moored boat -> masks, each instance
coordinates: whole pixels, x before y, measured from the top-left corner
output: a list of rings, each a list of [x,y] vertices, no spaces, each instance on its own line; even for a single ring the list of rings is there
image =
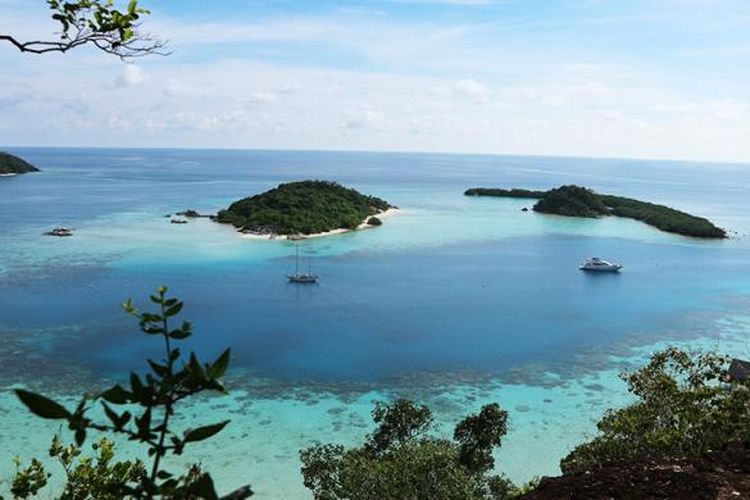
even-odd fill
[[[579,269],[584,271],[601,272],[619,272],[623,267],[621,264],[608,262],[597,257],[592,257],[594,258],[589,259],[579,266]]]
[[[73,234],[72,230],[64,227],[57,227],[50,231],[44,233],[44,234],[49,236],[64,237],[68,237],[73,235]]]
[[[295,273],[288,275],[287,277],[290,283],[310,284],[318,282],[319,276],[316,274],[311,272],[310,266],[310,262],[308,261],[308,272],[301,272],[299,268],[299,247],[295,246],[296,250],[295,267]]]

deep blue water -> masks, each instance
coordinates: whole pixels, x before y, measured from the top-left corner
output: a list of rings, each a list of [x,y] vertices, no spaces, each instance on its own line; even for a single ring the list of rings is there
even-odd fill
[[[749,294],[750,256],[746,238],[713,243],[666,235],[629,221],[575,221],[520,212],[523,200],[467,200],[461,192],[472,186],[543,188],[573,182],[604,191],[665,203],[709,217],[742,235],[750,232],[749,166],[638,161],[487,156],[251,151],[9,149],[42,168],[44,173],[0,180],[0,249],[7,260],[0,284],[0,334],[63,327],[71,329],[38,348],[118,376],[138,365],[145,354],[153,354],[151,340],[135,332],[135,324],[118,307],[125,297],[142,298],[162,282],[187,301],[186,313],[198,330],[190,345],[208,357],[232,345],[235,364],[260,375],[286,379],[368,381],[421,372],[468,370],[499,373],[523,363],[558,363],[591,347],[608,346],[636,334],[658,340],[666,331],[700,329],[685,319],[697,312],[718,316],[732,312],[731,299]],[[329,178],[388,199],[405,211],[365,234],[335,236],[302,245],[323,278],[319,286],[299,287],[284,282],[293,248],[287,243],[253,242],[203,226],[184,229],[164,224],[163,214],[190,207],[209,210],[288,180]],[[594,254],[616,259],[627,266],[621,275],[589,276],[577,271],[577,262]],[[81,235],[65,240],[45,238],[39,233],[59,223],[77,228]]]

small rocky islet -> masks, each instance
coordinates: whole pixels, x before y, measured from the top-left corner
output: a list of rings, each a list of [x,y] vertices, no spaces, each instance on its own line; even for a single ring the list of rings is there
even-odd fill
[[[35,172],[39,172],[40,170],[23,159],[9,153],[0,151],[0,175],[15,175]]]
[[[666,206],[619,196],[600,194],[588,188],[574,185],[565,185],[546,191],[539,191],[522,189],[472,188],[465,191],[465,196],[482,196],[533,199],[538,200],[533,207],[534,212],[572,217],[598,218],[604,216],[617,216],[639,220],[662,231],[686,236],[711,239],[722,239],[727,237],[727,232],[707,219],[689,214]]]

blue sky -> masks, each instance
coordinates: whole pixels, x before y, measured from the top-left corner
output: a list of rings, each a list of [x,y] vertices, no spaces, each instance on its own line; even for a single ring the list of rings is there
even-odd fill
[[[9,46],[0,46],[0,117],[0,145],[31,145],[272,148],[425,151],[664,158],[703,160],[750,161],[750,3],[745,0],[402,0],[340,1],[140,0],[154,12],[142,28],[171,40],[173,55],[150,58],[129,65],[87,48],[67,55],[34,56],[17,53]],[[55,30],[42,0],[0,0],[0,32],[26,37],[48,36]]]

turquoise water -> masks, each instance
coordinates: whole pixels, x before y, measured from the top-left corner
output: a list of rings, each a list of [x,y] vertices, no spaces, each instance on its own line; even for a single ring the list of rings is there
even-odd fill
[[[441,432],[447,432],[460,417],[493,400],[511,411],[511,430],[499,455],[501,468],[517,481],[555,472],[559,459],[589,433],[605,408],[628,401],[617,372],[638,362],[656,346],[676,343],[746,355],[750,310],[750,212],[748,167],[740,165],[519,157],[311,152],[145,150],[11,149],[45,170],[42,174],[0,179],[0,354],[4,363],[0,370],[0,477],[12,471],[11,456],[44,455],[49,427],[43,422],[27,423],[7,390],[19,384],[39,387],[64,397],[120,377],[159,351],[118,308],[129,295],[137,300],[162,282],[187,301],[186,312],[199,331],[189,346],[208,358],[230,345],[234,354],[230,397],[201,401],[187,409],[186,426],[230,416],[234,422],[217,440],[195,447],[191,457],[209,464],[224,489],[251,482],[261,498],[304,497],[296,451],[315,441],[355,442],[369,430],[372,400],[405,395],[433,405]],[[318,287],[289,286],[283,277],[293,266],[291,243],[243,240],[227,228],[205,220],[174,226],[163,215],[190,208],[211,213],[232,201],[286,181],[308,178],[334,179],[401,207],[381,228],[302,242],[301,247],[323,279]],[[531,201],[466,198],[461,192],[475,186],[546,188],[564,183],[580,183],[598,190],[664,203],[709,217],[736,236],[727,241],[702,241],[661,233],[641,223],[622,219],[580,220],[521,212]],[[576,263],[595,254],[625,263],[622,275],[590,276],[578,272]],[[40,233],[60,224],[75,228],[74,238],[47,238]]]

